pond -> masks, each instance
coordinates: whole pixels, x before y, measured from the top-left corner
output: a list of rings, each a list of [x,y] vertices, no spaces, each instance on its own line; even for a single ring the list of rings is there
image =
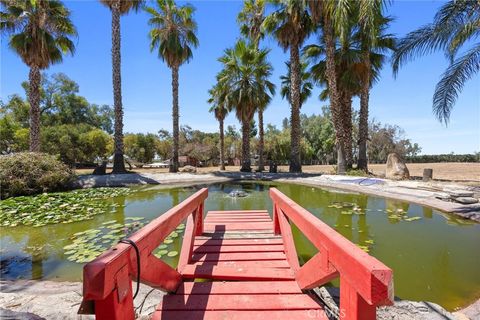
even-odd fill
[[[271,202],[268,195],[268,188],[274,186],[349,239],[394,270],[395,295],[403,299],[432,301],[450,310],[467,305],[480,297],[480,250],[480,224],[458,218],[454,216],[424,207],[399,201],[364,195],[347,193],[291,184],[275,183],[237,182],[208,185],[209,196],[205,204],[206,210],[253,209],[268,209],[271,213]],[[0,267],[2,279],[40,279],[81,281],[83,262],[93,257],[94,253],[90,252],[72,259],[72,247],[93,243],[98,239],[98,244],[92,245],[97,253],[120,239],[125,224],[133,228],[154,219],[198,190],[201,186],[168,188],[157,186],[133,187],[132,192],[102,201],[112,202],[113,211],[95,216],[90,220],[69,223],[49,224],[39,227],[26,226],[0,227]],[[158,252],[166,262],[172,265],[176,264],[181,245],[181,227],[169,239]],[[295,241],[300,261],[306,261],[317,252],[315,248],[294,228]],[[248,197],[232,198],[227,194],[238,189],[248,192]]]

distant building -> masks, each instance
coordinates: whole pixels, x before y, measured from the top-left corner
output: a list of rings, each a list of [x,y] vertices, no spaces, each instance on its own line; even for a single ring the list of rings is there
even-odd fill
[[[179,166],[182,167],[186,165],[188,165],[196,167],[199,165],[199,161],[196,159],[192,157],[188,156],[179,156]]]

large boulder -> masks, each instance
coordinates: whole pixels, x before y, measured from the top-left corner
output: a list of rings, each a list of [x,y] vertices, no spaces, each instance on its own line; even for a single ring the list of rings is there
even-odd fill
[[[181,172],[190,173],[196,173],[197,171],[196,167],[194,167],[190,165],[187,165],[180,169]]]
[[[398,154],[394,153],[390,153],[387,158],[386,169],[386,178],[389,179],[397,180],[408,179],[410,178],[409,171],[405,163]]]

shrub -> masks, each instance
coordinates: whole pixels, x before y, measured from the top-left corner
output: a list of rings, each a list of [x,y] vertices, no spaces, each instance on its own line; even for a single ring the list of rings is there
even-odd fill
[[[21,152],[13,154],[0,156],[0,198],[22,195],[29,195],[39,193],[64,189],[73,177],[72,171],[64,164],[51,155],[40,153]]]

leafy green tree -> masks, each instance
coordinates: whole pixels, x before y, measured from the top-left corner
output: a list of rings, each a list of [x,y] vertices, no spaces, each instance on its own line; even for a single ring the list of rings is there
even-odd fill
[[[151,163],[154,159],[157,148],[158,138],[156,135],[149,133],[145,134],[141,133],[135,134],[126,134],[124,139],[125,147],[125,154],[132,159],[144,164]]]
[[[290,172],[301,172],[301,152],[300,148],[301,132],[300,128],[301,82],[300,48],[313,29],[311,18],[307,10],[307,3],[303,0],[275,0],[271,2],[275,5],[274,11],[266,17],[263,26],[267,32],[272,34],[277,40],[280,46],[285,50],[290,49],[291,79],[291,97],[290,101],[291,107],[291,147]]]
[[[29,77],[30,82],[28,95],[30,106],[30,151],[39,152],[41,148],[40,133],[40,99],[41,71],[53,64],[61,62],[65,53],[74,53],[75,47],[71,38],[77,35],[76,30],[70,19],[70,12],[60,1],[54,0],[47,1],[43,0],[33,1],[7,0],[1,0],[0,23],[0,30],[11,35],[9,41],[10,48],[15,51],[26,65],[30,68]]]
[[[441,50],[450,60],[450,64],[443,74],[441,79],[436,86],[433,98],[433,113],[443,123],[448,124],[451,112],[465,83],[480,71],[480,42],[476,41],[480,31],[480,2],[471,0],[449,0],[439,10],[436,14],[433,22],[409,33],[398,42],[398,46],[393,56],[392,63],[394,73],[396,76],[401,66],[417,57]]]
[[[146,10],[150,15],[149,24],[152,28],[149,34],[151,41],[151,51],[158,49],[158,54],[160,58],[166,62],[168,66],[172,71],[172,90],[173,100],[172,107],[173,129],[173,156],[170,168],[170,172],[178,172],[179,130],[179,111],[178,94],[179,80],[179,66],[193,58],[192,49],[198,47],[198,40],[196,36],[197,29],[197,25],[193,17],[194,7],[188,4],[181,6],[177,6],[173,0],[156,0],[157,8],[147,7]]]
[[[102,130],[96,129],[86,124],[66,124],[61,125],[45,127],[42,134],[42,143],[46,152],[53,155],[58,155],[63,162],[72,166],[76,163],[92,163],[97,160],[106,158],[111,150],[110,136]]]
[[[272,72],[272,65],[266,61],[269,50],[263,49],[257,49],[251,44],[247,44],[244,40],[239,40],[233,48],[226,49],[223,56],[219,60],[223,65],[223,69],[219,75],[219,81],[229,87],[228,102],[229,109],[234,109],[237,118],[242,124],[242,162],[241,171],[247,172],[251,171],[250,150],[250,141],[249,143],[252,119],[259,105],[267,105],[275,91],[275,85],[268,80]]]
[[[16,131],[20,129],[20,126],[13,120],[12,116],[8,115],[2,115],[0,118],[0,154],[8,154],[15,151],[15,135]]]

